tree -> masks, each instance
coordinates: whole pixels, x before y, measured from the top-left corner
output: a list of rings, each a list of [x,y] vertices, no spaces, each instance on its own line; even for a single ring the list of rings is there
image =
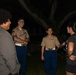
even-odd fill
[[[70,8],[71,10],[67,10],[67,5],[69,3],[69,1],[66,1],[67,4],[66,5],[66,8],[65,8],[67,10],[66,12],[68,12],[59,20],[59,22],[57,23],[57,20],[55,19],[55,15],[57,11],[56,11],[58,7],[57,5],[58,0],[49,0],[49,5],[51,5],[49,6],[50,7],[50,11],[49,11],[49,17],[47,18],[47,20],[44,18],[44,15],[42,15],[42,12],[37,13],[38,11],[34,7],[32,8],[32,6],[30,2],[30,0],[18,0],[18,1],[24,8],[35,20],[38,23],[46,29],[48,26],[50,26],[57,32],[54,33],[58,35],[61,26],[64,24],[64,22],[66,22],[68,20],[68,18],[70,18],[70,16],[71,16],[76,13],[76,12],[73,8]],[[63,3],[65,0],[62,0]],[[75,0],[73,0],[73,4]],[[71,2],[70,2],[71,3]],[[46,10],[47,11],[47,10]],[[62,15],[63,15],[63,14]],[[55,25],[56,24],[56,25]]]

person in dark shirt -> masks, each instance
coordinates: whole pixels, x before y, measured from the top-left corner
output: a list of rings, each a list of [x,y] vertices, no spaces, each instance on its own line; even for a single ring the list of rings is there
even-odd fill
[[[66,63],[66,75],[76,75],[76,23],[72,23],[74,22],[70,23],[67,27],[67,31],[71,36],[68,38],[67,43],[67,50]]]

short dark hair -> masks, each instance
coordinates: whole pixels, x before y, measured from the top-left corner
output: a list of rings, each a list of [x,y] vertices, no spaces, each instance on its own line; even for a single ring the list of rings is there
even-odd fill
[[[53,28],[49,26],[49,27],[46,28],[46,32],[50,27],[53,31]]]
[[[18,21],[20,20],[24,20],[24,18],[19,18]]]
[[[9,19],[11,19],[12,15],[11,14],[8,10],[2,9],[0,9],[0,24],[6,23],[8,20]]]
[[[71,27],[75,33],[76,31],[76,22],[70,22],[67,26],[67,27]]]

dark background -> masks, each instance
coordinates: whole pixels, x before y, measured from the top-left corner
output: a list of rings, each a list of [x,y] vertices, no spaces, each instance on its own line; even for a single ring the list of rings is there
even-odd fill
[[[0,0],[0,8],[6,9],[10,11],[12,13],[12,17],[11,22],[12,22],[11,27],[9,31],[11,34],[12,29],[17,26],[17,19],[22,17],[23,18],[25,19],[25,24],[24,29],[25,27],[28,31],[32,42],[33,41],[41,41],[43,36],[45,36],[46,32],[44,28],[35,21],[28,13],[20,4],[17,0]],[[67,13],[76,9],[76,0],[57,0],[57,7],[56,11],[55,16],[56,21],[59,22]],[[45,17],[47,19],[49,15],[48,16],[50,9],[50,4],[49,0],[27,0],[25,1],[30,1],[31,4],[33,8],[37,10],[37,11],[41,11]],[[64,24],[64,25],[61,26],[60,30],[59,34],[60,32],[60,35],[67,35],[66,30],[66,26],[68,22],[74,20],[75,22],[76,18],[76,14],[72,15]]]

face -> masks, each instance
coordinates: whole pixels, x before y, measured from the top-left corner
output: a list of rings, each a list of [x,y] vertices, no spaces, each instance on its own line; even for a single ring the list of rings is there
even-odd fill
[[[3,23],[3,28],[6,30],[10,29],[10,27],[11,21],[9,19],[7,22]]]
[[[49,29],[46,31],[48,35],[51,35],[53,32],[51,28],[47,28]]]
[[[24,20],[22,19],[18,21],[19,28],[20,26],[22,28],[24,25]]]

